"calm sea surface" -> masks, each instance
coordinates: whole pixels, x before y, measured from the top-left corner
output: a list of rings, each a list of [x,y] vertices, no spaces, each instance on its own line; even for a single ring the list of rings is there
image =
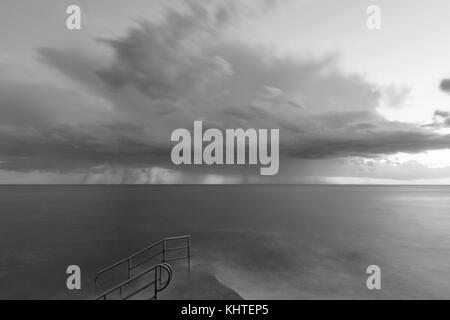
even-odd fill
[[[358,186],[272,186],[0,186],[0,299],[23,298],[56,299],[89,298],[93,277],[98,270],[164,237],[191,234],[193,249],[193,266],[208,265],[218,280],[245,298],[292,299],[338,298],[403,299],[450,298],[450,187]],[[72,263],[82,268],[83,290],[77,293],[66,290],[66,267]],[[382,275],[382,291],[371,292],[366,289],[366,267],[373,264],[381,266]]]

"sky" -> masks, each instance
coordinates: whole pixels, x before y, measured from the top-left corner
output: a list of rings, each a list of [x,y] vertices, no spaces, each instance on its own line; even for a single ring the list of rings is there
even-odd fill
[[[350,0],[332,1],[316,0],[204,1],[200,0],[176,1],[44,0],[40,1],[4,0],[0,4],[0,184],[70,184],[225,183],[438,184],[450,184],[450,43],[448,39],[450,1],[436,0],[432,3],[422,0]],[[194,120],[202,120],[205,126],[216,128],[276,128],[280,130],[280,170],[276,176],[259,176],[259,166],[175,166],[171,161],[171,132],[177,128],[192,129]],[[81,30],[68,30],[66,9],[71,3],[81,7]],[[381,9],[381,29],[367,29],[367,7],[375,4]]]

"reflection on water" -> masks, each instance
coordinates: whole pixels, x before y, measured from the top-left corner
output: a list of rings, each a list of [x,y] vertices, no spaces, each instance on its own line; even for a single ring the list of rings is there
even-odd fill
[[[221,283],[233,289],[245,298],[282,298],[286,299],[343,298],[450,298],[450,187],[435,187],[287,186],[129,186],[31,187],[0,187],[1,216],[0,269],[0,298],[87,298],[92,293],[91,282],[97,270],[163,237],[184,234],[192,234],[194,263],[209,266]],[[79,264],[83,271],[83,290],[79,293],[68,292],[65,288],[65,268],[70,264]],[[382,272],[382,291],[369,292],[366,287],[366,267],[373,264],[380,265]]]

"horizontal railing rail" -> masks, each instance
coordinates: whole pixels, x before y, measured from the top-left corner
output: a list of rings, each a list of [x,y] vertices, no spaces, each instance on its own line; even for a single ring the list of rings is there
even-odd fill
[[[114,293],[118,292],[120,300],[126,300],[142,292],[149,287],[154,286],[153,295],[147,299],[152,300],[157,300],[158,293],[164,290],[169,284],[172,278],[172,269],[169,264],[163,263],[164,264],[159,264],[145,271],[140,273],[108,290],[96,298],[96,300],[108,300],[108,297]],[[152,272],[154,272],[154,277],[152,277],[151,281],[129,293],[124,296],[122,296],[124,288],[125,288],[131,283],[147,275]],[[167,279],[164,281],[164,270],[167,275]]]
[[[128,257],[117,262],[103,269],[96,274],[94,282],[97,287],[99,278],[106,273],[123,265],[126,265],[127,271],[127,279],[131,279],[133,271],[134,270],[155,258],[162,255],[160,263],[164,263],[179,260],[187,259],[189,270],[190,268],[190,259],[191,255],[190,251],[191,243],[191,239],[190,235],[165,238],[133,254]],[[138,256],[140,256],[156,248],[156,252],[140,261],[136,261]],[[180,251],[185,250],[185,255],[181,256],[170,257],[167,253],[172,252]],[[185,241],[185,245],[179,245],[175,247],[170,247],[170,243],[175,241]]]

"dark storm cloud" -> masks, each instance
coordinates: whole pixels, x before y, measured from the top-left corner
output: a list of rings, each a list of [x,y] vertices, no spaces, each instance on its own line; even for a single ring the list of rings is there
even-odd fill
[[[170,152],[169,146],[160,146],[139,142],[136,138],[121,134],[116,130],[102,126],[90,127],[70,127],[62,126],[44,130],[22,127],[12,127],[0,126],[0,137],[2,168],[19,171],[36,170],[47,170],[66,171],[83,169],[105,164],[112,165],[145,165],[149,163],[158,164],[167,162],[167,156]],[[131,128],[127,128],[128,133]]]
[[[58,170],[76,170],[104,164],[130,166],[170,166],[170,132],[177,127],[191,128],[194,120],[203,119],[206,126],[222,128],[281,128],[281,152],[285,157],[304,158],[322,158],[355,155],[367,156],[400,152],[418,152],[429,149],[450,147],[448,137],[436,135],[427,129],[386,121],[374,112],[381,97],[377,87],[358,74],[345,74],[338,69],[336,56],[301,61],[287,57],[275,57],[268,51],[223,37],[223,31],[236,17],[237,7],[230,6],[211,9],[189,2],[189,13],[169,11],[163,22],[139,22],[119,38],[96,41],[94,45],[109,49],[110,57],[88,51],[47,48],[38,49],[40,60],[57,71],[69,82],[67,90],[56,84],[43,83],[33,84],[11,82],[5,77],[0,76],[1,107],[0,112],[0,167],[20,171],[37,169]],[[396,93],[393,97],[393,101],[401,101],[402,97]]]
[[[450,93],[450,79],[443,79],[440,84],[440,89],[445,92]]]
[[[409,153],[418,153],[428,150],[445,149],[450,147],[450,135],[440,135],[403,124],[397,124],[393,126],[390,124],[369,124],[359,123],[354,126],[339,130],[330,134],[309,134],[305,137],[298,139],[298,143],[294,143],[284,146],[286,152],[295,157],[316,159],[334,157],[356,156],[363,157],[372,157],[380,155],[386,155],[400,152]]]
[[[134,87],[142,93],[152,99],[175,101],[181,96],[201,94],[201,88],[205,87],[209,81],[214,81],[227,76],[230,68],[224,60],[217,56],[203,54],[201,47],[195,45],[209,40],[217,34],[216,25],[224,24],[228,19],[219,8],[218,14],[221,21],[217,22],[210,18],[208,11],[201,6],[191,4],[192,14],[183,14],[171,11],[166,18],[166,23],[158,24],[147,22],[141,22],[138,27],[131,29],[124,38],[112,40],[107,39],[101,40],[113,49],[116,59],[110,68],[98,71],[101,78],[113,88],[120,88],[128,85]]]

